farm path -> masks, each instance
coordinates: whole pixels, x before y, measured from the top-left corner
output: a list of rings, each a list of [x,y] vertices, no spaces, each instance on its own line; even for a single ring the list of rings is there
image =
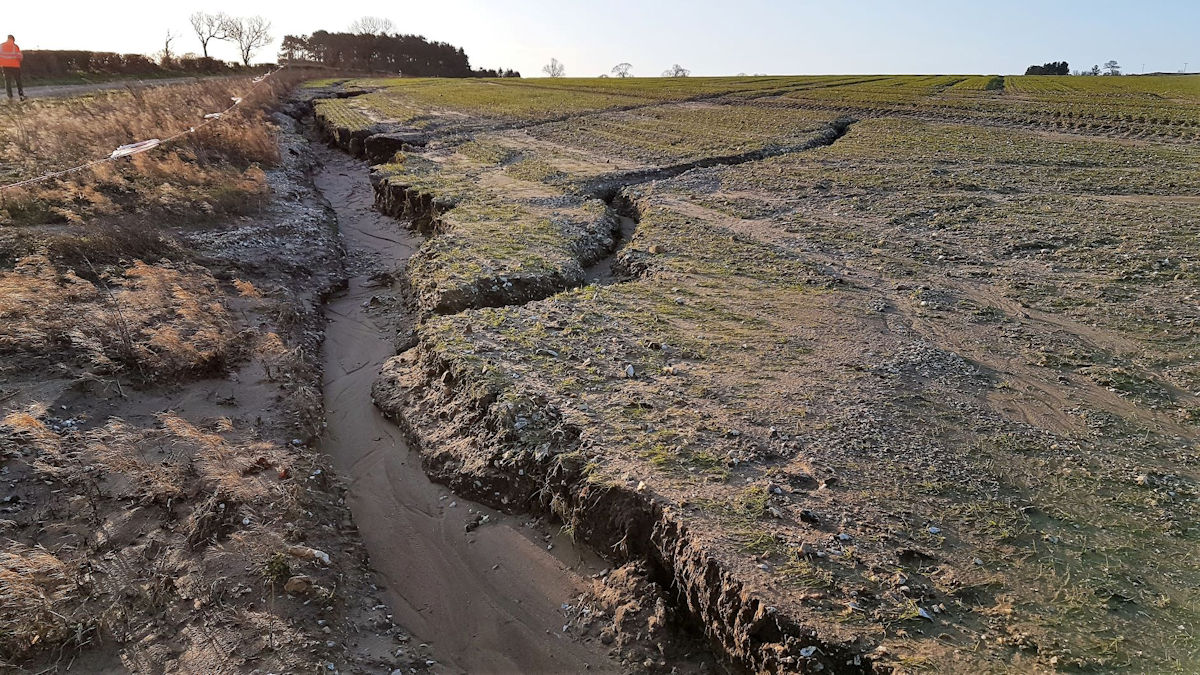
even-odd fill
[[[124,89],[128,88],[139,89],[190,83],[210,78],[188,77],[143,80],[139,79],[127,79],[103,82],[75,84],[41,85],[30,86],[25,88],[26,94],[29,98],[59,98],[75,96],[100,91]]]

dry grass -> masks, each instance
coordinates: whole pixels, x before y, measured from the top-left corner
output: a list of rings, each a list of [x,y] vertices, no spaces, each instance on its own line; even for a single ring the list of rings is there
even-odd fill
[[[299,78],[285,70],[255,87],[250,78],[221,78],[194,84],[93,94],[77,98],[45,101],[0,112],[0,182],[13,182],[103,158],[120,145],[152,138],[164,138],[200,124],[205,114],[226,109],[234,96],[244,97],[244,103],[222,119],[161,148],[28,187],[0,193],[0,224],[81,223],[95,217],[158,208],[182,217],[243,210],[266,194],[265,174],[256,165],[271,165],[278,161],[278,150],[264,109]]]
[[[71,621],[62,614],[64,604],[72,600],[78,592],[78,586],[74,579],[74,569],[41,547],[31,547],[13,543],[0,550],[0,657],[19,658],[42,642],[49,643],[66,640],[71,634]]]
[[[61,512],[51,526],[57,535],[45,550],[19,534],[0,542],[0,666],[88,645],[97,639],[128,643],[149,625],[145,620],[178,595],[229,600],[226,589],[238,585],[229,579],[236,574],[244,585],[270,557],[286,547],[280,531],[259,524],[258,513],[270,513],[292,523],[313,506],[290,477],[307,472],[296,465],[300,458],[283,445],[256,441],[225,418],[202,427],[171,414],[160,415],[154,427],[143,427],[118,419],[88,431],[55,431],[39,408],[7,415],[0,423],[0,445],[34,484],[48,486],[41,499],[52,512]],[[209,555],[214,546],[223,551]]]
[[[10,414],[0,422],[0,429],[17,439],[17,443],[35,452],[30,464],[43,476],[77,485],[86,484],[97,498],[127,499],[142,503],[161,503],[199,490],[206,494],[219,495],[232,503],[250,504],[290,498],[276,479],[264,470],[271,467],[276,473],[290,469],[293,457],[269,442],[233,442],[220,434],[233,431],[228,421],[218,420],[213,429],[200,428],[175,415],[159,415],[160,428],[142,428],[114,418],[103,426],[74,437],[61,436],[44,425],[35,411]]]
[[[23,257],[11,271],[0,274],[0,353],[21,354],[41,359],[65,356],[102,372],[130,371],[141,378],[207,373],[222,369],[232,357],[237,341],[228,312],[217,299],[217,281],[204,269],[189,265],[151,265],[138,261],[116,274],[100,273],[95,284],[69,270],[61,271],[42,255]]]

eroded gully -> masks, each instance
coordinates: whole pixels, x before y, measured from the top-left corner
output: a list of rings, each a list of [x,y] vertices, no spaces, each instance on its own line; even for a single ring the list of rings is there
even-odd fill
[[[340,153],[313,144],[321,164],[314,176],[316,185],[335,210],[351,270],[348,288],[331,298],[325,307],[327,322],[324,352],[327,429],[320,443],[348,484],[348,502],[395,622],[411,632],[415,641],[429,644],[438,663],[432,668],[446,672],[507,673],[615,672],[619,670],[600,645],[580,642],[563,633],[562,604],[589,586],[588,576],[599,568],[596,560],[572,546],[569,540],[523,518],[507,516],[457,497],[426,478],[418,454],[407,447],[401,431],[380,414],[370,399],[371,384],[385,360],[395,353],[390,329],[373,318],[372,296],[393,296],[399,288],[373,283],[372,274],[398,270],[419,245],[420,239],[374,209],[367,166]],[[472,511],[488,515],[488,522],[468,533],[464,527]]]

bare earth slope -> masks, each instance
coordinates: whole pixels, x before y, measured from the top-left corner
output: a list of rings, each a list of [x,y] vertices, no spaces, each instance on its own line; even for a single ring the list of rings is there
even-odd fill
[[[376,405],[407,429],[430,474],[456,491],[508,511],[553,511],[575,538],[616,561],[642,561],[671,604],[737,667],[769,672],[1132,670],[1189,672],[1200,668],[1196,603],[1200,582],[1196,440],[1200,414],[1198,244],[1197,78],[1013,78],[867,77],[528,82],[356,81],[315,104],[318,122],[345,150],[373,157],[377,205],[428,236],[406,271],[417,328],[374,383]]]

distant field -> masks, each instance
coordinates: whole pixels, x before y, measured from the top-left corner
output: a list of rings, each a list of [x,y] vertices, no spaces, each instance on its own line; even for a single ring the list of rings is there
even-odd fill
[[[877,114],[924,114],[1051,129],[1087,129],[1113,135],[1170,138],[1193,141],[1200,137],[1200,76],[1079,77],[938,75],[934,76],[848,76],[494,80],[463,79],[375,79],[348,81],[346,87],[364,87],[374,92],[364,97],[321,102],[320,107],[348,128],[364,129],[377,122],[433,122],[426,112],[433,110],[460,112],[479,118],[535,121],[586,112],[692,100],[756,101],[763,105],[817,107],[862,111]]]

